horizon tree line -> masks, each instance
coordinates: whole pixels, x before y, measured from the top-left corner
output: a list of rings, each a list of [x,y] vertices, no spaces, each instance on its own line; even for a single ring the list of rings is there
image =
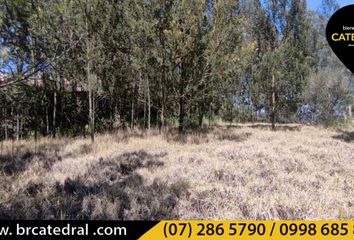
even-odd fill
[[[315,123],[332,122],[339,118],[351,118],[351,106],[353,99],[350,73],[344,69],[326,44],[324,31],[328,18],[339,7],[334,0],[324,0],[321,9],[314,11],[308,9],[305,0],[246,1],[242,0],[143,0],[44,0],[0,0],[0,72],[2,76],[0,83],[0,139],[46,136],[69,135],[88,135],[94,143],[95,132],[112,131],[117,129],[138,127],[149,130],[154,126],[162,130],[167,127],[177,126],[180,134],[191,128],[201,128],[208,118],[209,125],[218,118],[228,121],[264,121],[268,119],[274,130],[277,123],[308,121]]]

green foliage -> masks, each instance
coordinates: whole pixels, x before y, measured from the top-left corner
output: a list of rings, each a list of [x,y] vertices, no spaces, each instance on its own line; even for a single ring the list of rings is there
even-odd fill
[[[318,12],[308,11],[305,0],[286,0],[266,1],[262,4],[259,0],[245,1],[226,0],[222,1],[200,0],[185,1],[159,0],[144,1],[132,0],[125,1],[93,0],[4,1],[0,0],[0,42],[1,52],[0,71],[11,67],[13,72],[6,71],[8,84],[0,83],[1,115],[2,126],[7,122],[11,122],[12,134],[21,132],[24,136],[32,131],[42,135],[56,134],[57,128],[61,134],[86,134],[89,129],[93,141],[95,131],[105,131],[120,127],[141,127],[177,125],[182,133],[186,127],[200,127],[206,117],[210,119],[221,117],[226,121],[254,120],[254,116],[267,115],[272,122],[279,121],[286,122],[298,120],[298,112],[308,99],[304,94],[311,84],[312,72],[320,72],[326,69],[341,69],[340,64],[327,46],[323,35],[326,19],[336,8],[335,1],[324,1],[322,9]],[[40,84],[33,84],[33,79],[40,79]],[[18,124],[23,125],[23,129],[19,130]],[[4,137],[7,130],[2,127]]]

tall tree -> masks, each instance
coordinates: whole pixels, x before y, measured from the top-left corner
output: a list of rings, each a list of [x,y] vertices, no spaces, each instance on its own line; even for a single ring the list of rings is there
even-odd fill
[[[295,1],[279,0],[277,1],[268,1],[266,5],[258,8],[259,14],[256,25],[261,27],[265,31],[254,34],[258,43],[260,63],[257,69],[258,82],[260,89],[265,95],[267,109],[273,129],[275,129],[275,124],[281,113],[286,114],[285,118],[291,119],[288,114],[296,114],[301,100],[301,94],[306,84],[306,76],[308,72],[307,63],[309,54],[308,50],[307,41],[308,23],[306,19],[306,1]]]

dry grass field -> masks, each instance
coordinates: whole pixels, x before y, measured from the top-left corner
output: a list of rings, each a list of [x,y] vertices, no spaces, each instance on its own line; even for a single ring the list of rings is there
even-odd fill
[[[172,130],[162,134],[152,131],[149,135],[137,131],[123,132],[97,136],[97,143],[91,146],[88,139],[42,139],[38,141],[4,142],[0,144],[0,219],[118,219],[122,220],[159,219],[336,219],[354,219],[354,138],[353,131],[341,131],[297,125],[281,125],[276,132],[270,131],[269,126],[263,124],[245,125],[224,126],[200,132],[191,132],[181,138]]]

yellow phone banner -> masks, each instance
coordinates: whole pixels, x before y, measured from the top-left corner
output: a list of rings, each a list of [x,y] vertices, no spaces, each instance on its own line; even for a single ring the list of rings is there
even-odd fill
[[[157,240],[164,239],[179,240],[192,239],[205,240],[209,239],[211,240],[226,239],[249,240],[298,240],[352,240],[354,239],[354,221],[196,221],[162,221],[141,237],[140,240]]]

